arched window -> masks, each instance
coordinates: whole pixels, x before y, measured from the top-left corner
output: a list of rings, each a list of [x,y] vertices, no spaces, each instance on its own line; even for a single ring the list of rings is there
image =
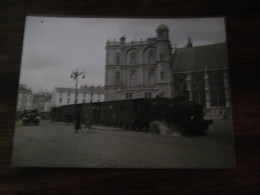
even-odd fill
[[[154,62],[154,56],[152,52],[150,54],[149,52],[148,59],[148,64],[153,64]]]
[[[120,64],[120,58],[119,54],[116,54],[116,59],[115,57],[116,65],[118,65]]]
[[[148,75],[148,85],[151,86],[155,84],[155,75],[154,71],[150,71]]]
[[[136,63],[136,55],[133,51],[130,56],[130,65],[135,65]]]
[[[131,87],[135,87],[136,85],[136,73],[131,73],[130,76],[130,85]]]
[[[121,73],[117,72],[115,74],[115,85],[119,85],[120,83],[120,74]]]

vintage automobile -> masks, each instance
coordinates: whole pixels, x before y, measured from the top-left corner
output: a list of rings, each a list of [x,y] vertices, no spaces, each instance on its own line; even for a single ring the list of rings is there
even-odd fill
[[[22,121],[23,125],[32,124],[39,125],[40,123],[40,116],[39,118],[37,110],[24,110],[23,114],[22,115]]]

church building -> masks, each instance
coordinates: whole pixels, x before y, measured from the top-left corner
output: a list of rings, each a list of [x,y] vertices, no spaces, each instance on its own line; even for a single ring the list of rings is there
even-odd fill
[[[190,38],[186,47],[182,48],[175,49],[172,60],[172,64],[171,68],[172,74],[172,95],[175,96],[181,94],[187,94],[190,101],[193,101],[202,105],[205,109],[205,115],[210,117],[223,116],[231,116],[230,104],[228,63],[227,56],[226,43],[223,43],[193,47]]]

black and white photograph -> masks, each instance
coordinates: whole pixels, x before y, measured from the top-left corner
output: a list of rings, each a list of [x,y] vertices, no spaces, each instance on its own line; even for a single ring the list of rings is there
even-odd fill
[[[200,18],[98,18],[76,17],[26,16],[16,111],[15,129],[12,156],[12,167],[62,167],[95,168],[134,168],[157,169],[212,169],[235,168],[235,158],[229,76],[227,42],[224,17]]]

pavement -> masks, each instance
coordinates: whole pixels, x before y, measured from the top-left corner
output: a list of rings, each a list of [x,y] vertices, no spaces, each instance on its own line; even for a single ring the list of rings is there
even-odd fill
[[[12,165],[18,167],[77,167],[100,168],[231,168],[235,166],[234,153],[234,147],[232,133],[232,120],[216,120],[208,131],[206,136],[198,137],[185,137],[165,136],[143,132],[138,132],[126,130],[118,128],[95,126],[91,129],[83,128],[77,133],[74,132],[74,126],[70,124],[58,123],[53,123],[49,121],[41,121],[40,126],[22,126],[20,121],[16,123],[14,140]]]

